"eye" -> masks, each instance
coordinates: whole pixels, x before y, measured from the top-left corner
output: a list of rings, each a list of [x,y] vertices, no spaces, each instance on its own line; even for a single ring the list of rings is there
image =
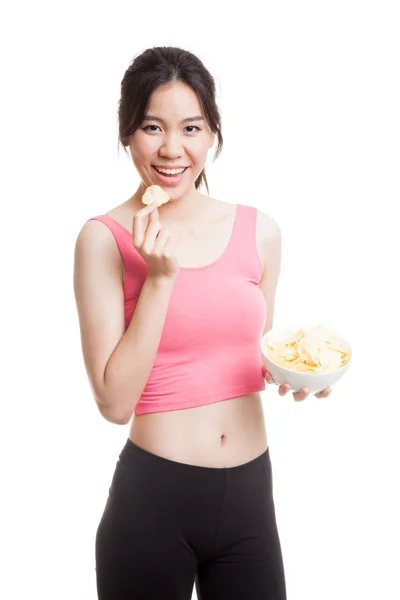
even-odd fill
[[[143,131],[147,131],[156,132],[158,127],[159,130],[160,129],[159,126],[155,125],[149,125],[142,128]],[[195,126],[186,126],[185,129],[187,133],[194,133],[196,129],[198,131],[202,130],[199,127]]]
[[[155,125],[150,125],[146,126],[142,128],[144,131],[148,131],[150,127],[151,128],[156,128],[159,126]],[[151,129],[150,131],[155,131],[155,129]]]

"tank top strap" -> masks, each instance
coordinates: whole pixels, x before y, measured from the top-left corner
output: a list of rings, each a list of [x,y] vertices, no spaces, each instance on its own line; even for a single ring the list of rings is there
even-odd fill
[[[237,207],[238,212],[237,217],[237,221],[235,225],[235,235],[242,239],[243,237],[248,239],[255,235],[256,231],[257,214],[257,210],[255,207],[241,204],[238,204]]]
[[[257,229],[257,217],[258,211],[256,207],[240,204],[238,204],[237,209],[238,211],[234,228],[230,256],[230,260],[247,267],[251,267],[251,272],[253,272],[256,280],[261,279],[262,273],[262,266],[257,247],[256,233]]]

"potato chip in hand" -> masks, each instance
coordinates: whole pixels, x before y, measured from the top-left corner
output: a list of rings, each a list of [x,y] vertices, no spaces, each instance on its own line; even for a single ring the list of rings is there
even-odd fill
[[[146,206],[154,202],[156,203],[158,207],[166,203],[170,200],[170,196],[158,185],[153,185],[148,187],[142,197],[142,201]]]

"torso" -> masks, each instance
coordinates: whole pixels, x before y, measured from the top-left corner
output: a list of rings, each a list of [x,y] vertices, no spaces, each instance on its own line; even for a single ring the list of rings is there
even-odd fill
[[[260,393],[258,392],[206,405],[187,409],[138,415],[134,415],[130,425],[129,438],[135,443],[149,452],[172,460],[189,464],[219,468],[234,466],[248,462],[265,452],[268,446],[267,436]],[[196,227],[196,231],[184,232],[170,223],[166,224],[170,232],[179,243],[175,252],[181,267],[197,267],[212,263],[223,254],[231,235],[236,213],[236,205],[213,199],[213,218],[204,223],[204,227]],[[132,218],[135,211],[127,201],[106,213],[130,231],[132,230]],[[263,233],[258,221],[256,237],[257,248],[262,264],[262,237]],[[121,281],[125,279],[124,267],[121,259]]]

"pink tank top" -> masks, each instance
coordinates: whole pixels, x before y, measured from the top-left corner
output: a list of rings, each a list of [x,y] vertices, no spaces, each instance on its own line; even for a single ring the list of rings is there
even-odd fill
[[[197,268],[180,268],[171,295],[163,331],[154,365],[147,383],[134,411],[136,415],[181,409],[204,405],[263,390],[267,387],[262,372],[260,343],[266,318],[265,298],[258,284],[262,275],[262,266],[258,255],[256,243],[256,229],[257,211],[254,207],[238,204],[234,226],[229,243],[223,254],[213,263]],[[100,215],[88,220],[100,220],[110,229],[116,241],[125,267],[124,295],[125,329],[129,325],[144,282],[147,276],[147,264],[133,246],[131,232],[107,215]]]

